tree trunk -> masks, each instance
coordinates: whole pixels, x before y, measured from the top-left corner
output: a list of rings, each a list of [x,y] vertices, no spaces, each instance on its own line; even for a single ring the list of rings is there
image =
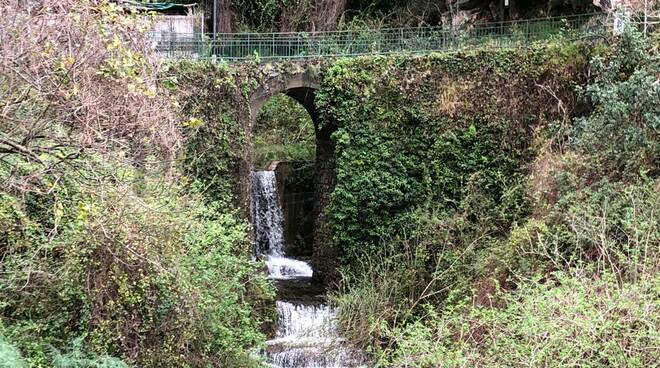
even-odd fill
[[[504,4],[505,0],[500,0],[499,3],[499,9],[500,21],[505,21],[506,19],[506,10]]]
[[[509,0],[509,11],[508,9],[509,19],[507,20],[516,20],[520,18],[520,15],[518,10],[517,1],[515,0]]]
[[[343,14],[346,6],[346,0],[315,0],[315,10],[314,29],[318,31],[335,30],[339,19]]]
[[[232,21],[231,0],[217,0],[217,7],[215,21],[216,19],[216,31],[219,33],[231,33],[233,28],[232,25]]]

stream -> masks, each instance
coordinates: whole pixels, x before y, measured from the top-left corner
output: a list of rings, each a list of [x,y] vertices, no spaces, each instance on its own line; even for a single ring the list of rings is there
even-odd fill
[[[267,341],[265,349],[261,353],[266,363],[272,368],[342,368],[365,367],[362,355],[355,349],[348,346],[337,332],[336,309],[328,305],[325,299],[325,289],[312,281],[313,270],[307,262],[287,257],[284,251],[283,226],[282,212],[279,205],[275,171],[254,171],[252,175],[253,216],[255,236],[255,253],[266,261],[269,277],[275,283],[278,297],[276,303],[277,316],[275,337]]]

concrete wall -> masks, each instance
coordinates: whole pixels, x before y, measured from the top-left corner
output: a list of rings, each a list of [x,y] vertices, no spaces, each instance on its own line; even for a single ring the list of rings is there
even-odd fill
[[[204,19],[203,14],[199,13],[198,14],[184,15],[167,15],[155,16],[153,30],[154,38],[158,40],[162,37],[189,37],[194,34],[204,34]]]

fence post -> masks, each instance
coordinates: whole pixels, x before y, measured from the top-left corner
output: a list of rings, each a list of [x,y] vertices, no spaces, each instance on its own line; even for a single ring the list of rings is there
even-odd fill
[[[643,37],[645,38],[647,37],[647,33],[648,15],[648,0],[645,0],[644,3],[644,20],[643,33]]]
[[[529,42],[530,35],[529,26],[530,23],[529,20],[526,20],[525,38],[524,39],[526,44],[530,43]]]
[[[171,58],[175,57],[176,54],[175,47],[174,39],[171,33],[168,38],[169,44],[170,56]]]

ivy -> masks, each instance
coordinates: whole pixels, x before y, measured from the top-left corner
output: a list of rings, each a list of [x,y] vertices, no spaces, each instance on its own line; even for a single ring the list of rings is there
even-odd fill
[[[557,95],[574,99],[573,85],[587,64],[589,48],[585,46],[564,46],[559,44],[520,50],[481,51],[437,54],[421,57],[368,57],[338,60],[327,69],[321,88],[316,97],[323,124],[337,124],[333,139],[336,146],[336,183],[328,209],[333,243],[343,254],[345,263],[352,264],[364,253],[380,252],[382,240],[396,237],[413,212],[419,209],[436,213],[472,212],[474,223],[481,217],[494,219],[506,227],[528,211],[524,205],[511,207],[504,195],[511,195],[520,185],[528,164],[535,157],[534,132],[544,129],[548,120],[559,116],[555,102],[540,86],[551,86]],[[485,201],[493,206],[478,206]],[[505,208],[517,208],[509,214]],[[479,213],[478,208],[492,213]]]

